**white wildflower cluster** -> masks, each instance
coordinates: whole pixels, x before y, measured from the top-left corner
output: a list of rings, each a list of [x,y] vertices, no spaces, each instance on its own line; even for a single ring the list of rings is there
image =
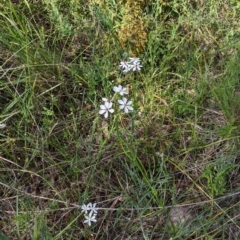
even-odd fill
[[[100,115],[104,114],[104,117],[107,118],[108,118],[109,113],[113,113],[114,111],[113,107],[113,103],[112,101],[106,98],[102,98],[103,102],[102,106],[101,104],[100,107],[99,113]],[[133,110],[132,104],[132,101],[127,101],[129,100],[125,97],[122,97],[124,98],[118,100],[119,108],[119,109],[124,111],[126,113],[130,113],[128,112]],[[114,92],[119,94],[121,96],[126,95],[128,94],[127,89],[123,87],[120,85],[116,86],[115,85],[113,89],[114,91]]]
[[[133,101],[129,101],[124,95],[128,95],[128,91],[126,87],[123,87],[120,85],[113,87],[113,91],[122,97],[122,99],[118,99],[119,109],[125,111],[123,112],[128,113],[131,111],[133,111],[132,102]],[[128,72],[132,70],[132,71],[141,70],[142,65],[140,63],[140,59],[138,58],[129,58],[129,61],[121,61],[120,64],[120,68],[122,68],[123,72]],[[102,98],[103,103],[100,107],[99,113],[100,115],[104,115],[105,118],[108,118],[109,114],[110,113],[114,113],[113,103],[110,99],[106,98]]]
[[[140,59],[135,57],[131,57],[130,56],[129,61],[121,61],[119,67],[124,70],[123,71],[124,73],[128,72],[132,70],[133,71],[139,70],[140,71],[142,67],[142,65],[140,63]]]
[[[82,205],[81,209],[84,214],[85,218],[84,223],[89,224],[87,225],[91,226],[92,222],[96,222],[97,221],[96,218],[97,213],[98,209],[96,206],[96,203],[92,204],[93,203],[89,203],[86,205],[87,204]]]

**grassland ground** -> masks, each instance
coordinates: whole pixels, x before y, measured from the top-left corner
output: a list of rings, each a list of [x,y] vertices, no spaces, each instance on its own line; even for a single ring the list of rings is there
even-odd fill
[[[63,239],[130,239],[177,239],[223,239],[236,240],[240,238],[240,53],[240,1],[182,0],[136,0],[84,0],[38,0],[27,0],[21,1],[1,0],[0,5],[0,239],[52,240]],[[131,65],[129,69],[119,67],[121,61]],[[140,65],[133,67],[137,58]]]

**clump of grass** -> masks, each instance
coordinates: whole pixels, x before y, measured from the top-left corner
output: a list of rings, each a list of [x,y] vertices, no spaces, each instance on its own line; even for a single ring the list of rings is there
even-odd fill
[[[239,23],[235,20],[239,13],[238,5],[223,0],[214,2],[182,1],[79,1],[40,1],[36,3],[28,0],[17,3],[6,0],[0,7],[0,47],[1,51],[0,86],[0,166],[1,170],[0,179],[0,236],[12,239],[211,239],[239,239],[239,233],[239,109],[239,45],[238,41]],[[117,110],[106,118],[98,113],[103,97],[113,96],[113,89],[121,84],[131,97],[131,107],[125,113]],[[121,71],[119,63],[128,59],[138,52],[142,67],[135,71]],[[88,218],[97,219],[90,224],[81,207],[90,202],[97,204],[97,216],[89,213]],[[118,31],[130,31],[126,26],[135,25],[136,36],[122,35]],[[129,16],[129,25],[125,25],[125,16]],[[123,101],[121,107],[125,110]]]

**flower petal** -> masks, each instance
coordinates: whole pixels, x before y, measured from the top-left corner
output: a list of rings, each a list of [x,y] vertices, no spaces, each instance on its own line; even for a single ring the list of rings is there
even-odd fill
[[[105,110],[101,109],[103,110],[99,110],[99,114],[101,115],[105,113],[107,111]]]
[[[103,105],[106,110],[108,108],[108,104],[109,104],[107,100],[105,103],[104,101],[104,105]]]
[[[110,109],[111,108],[113,103],[112,102],[108,102],[108,109]]]
[[[100,109],[106,110],[106,106],[104,105],[100,105]]]
[[[116,86],[114,86],[113,90],[116,92],[120,92],[122,88],[122,86],[120,85]]]
[[[121,106],[122,105],[124,104],[123,100],[118,100],[118,102]]]
[[[106,111],[104,115],[105,118],[108,118],[108,111]]]
[[[125,105],[127,102],[127,98],[123,97],[123,98],[122,100]]]

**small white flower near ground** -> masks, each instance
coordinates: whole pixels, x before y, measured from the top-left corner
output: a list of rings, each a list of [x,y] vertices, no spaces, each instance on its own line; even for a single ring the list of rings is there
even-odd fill
[[[97,220],[96,221],[96,217],[98,210],[97,206],[96,208],[96,203],[94,203],[92,204],[91,202],[86,205],[87,204],[84,204],[81,206],[82,212],[86,213],[84,215],[85,218],[84,223],[89,224],[87,225],[91,226],[92,222],[96,222]]]
[[[140,58],[136,57],[131,57],[126,61],[121,61],[119,65],[119,67],[124,71],[122,72],[135,71],[140,71],[142,67]],[[113,104],[110,99],[103,97],[105,98],[102,98],[103,103],[100,107],[99,114],[104,116],[107,119],[110,113],[114,113]],[[120,109],[127,113],[134,110],[132,106],[132,101],[128,101],[124,96],[121,100],[118,100],[119,106]],[[123,96],[129,94],[128,89],[124,87],[119,84],[118,86],[114,86],[113,89],[114,92],[120,94],[118,95]],[[112,99],[119,99],[119,97],[116,93]],[[91,213],[95,213],[95,210],[92,210]],[[95,206],[92,208],[95,209]],[[115,103],[114,106],[115,108]]]
[[[133,63],[131,70],[132,69],[134,71],[139,70],[140,71],[142,67],[142,65],[140,65],[140,62],[137,62]]]
[[[85,215],[85,218],[84,223],[88,224],[90,227],[92,223],[90,222],[96,222],[97,221],[95,217],[96,217],[95,213],[94,216],[92,212],[90,212],[89,215]]]
[[[115,91],[113,92],[119,93],[122,97],[124,94],[128,94],[127,88],[125,88],[120,85],[116,86],[114,86],[113,90]]]
[[[128,72],[129,70],[129,66],[127,61],[121,61],[119,67],[123,69],[123,72]]]
[[[92,213],[93,215],[93,213],[97,214],[98,208],[96,207],[96,203],[92,203],[94,204],[90,203],[86,206],[88,207],[88,211],[89,209],[91,214]]]
[[[104,117],[107,118],[108,118],[108,114],[111,113],[115,112],[114,111],[114,109],[112,109],[112,102],[106,101],[105,100],[103,105],[100,105],[99,115],[100,113],[100,115],[104,114]]]
[[[127,98],[124,97],[122,100],[118,100],[119,106],[120,109],[124,110],[125,113],[129,113],[128,112],[133,110],[133,107],[130,105],[132,105],[132,101],[128,101]]]
[[[87,214],[89,210],[89,206],[84,204],[84,205],[81,206],[82,212],[85,212],[83,213]]]

